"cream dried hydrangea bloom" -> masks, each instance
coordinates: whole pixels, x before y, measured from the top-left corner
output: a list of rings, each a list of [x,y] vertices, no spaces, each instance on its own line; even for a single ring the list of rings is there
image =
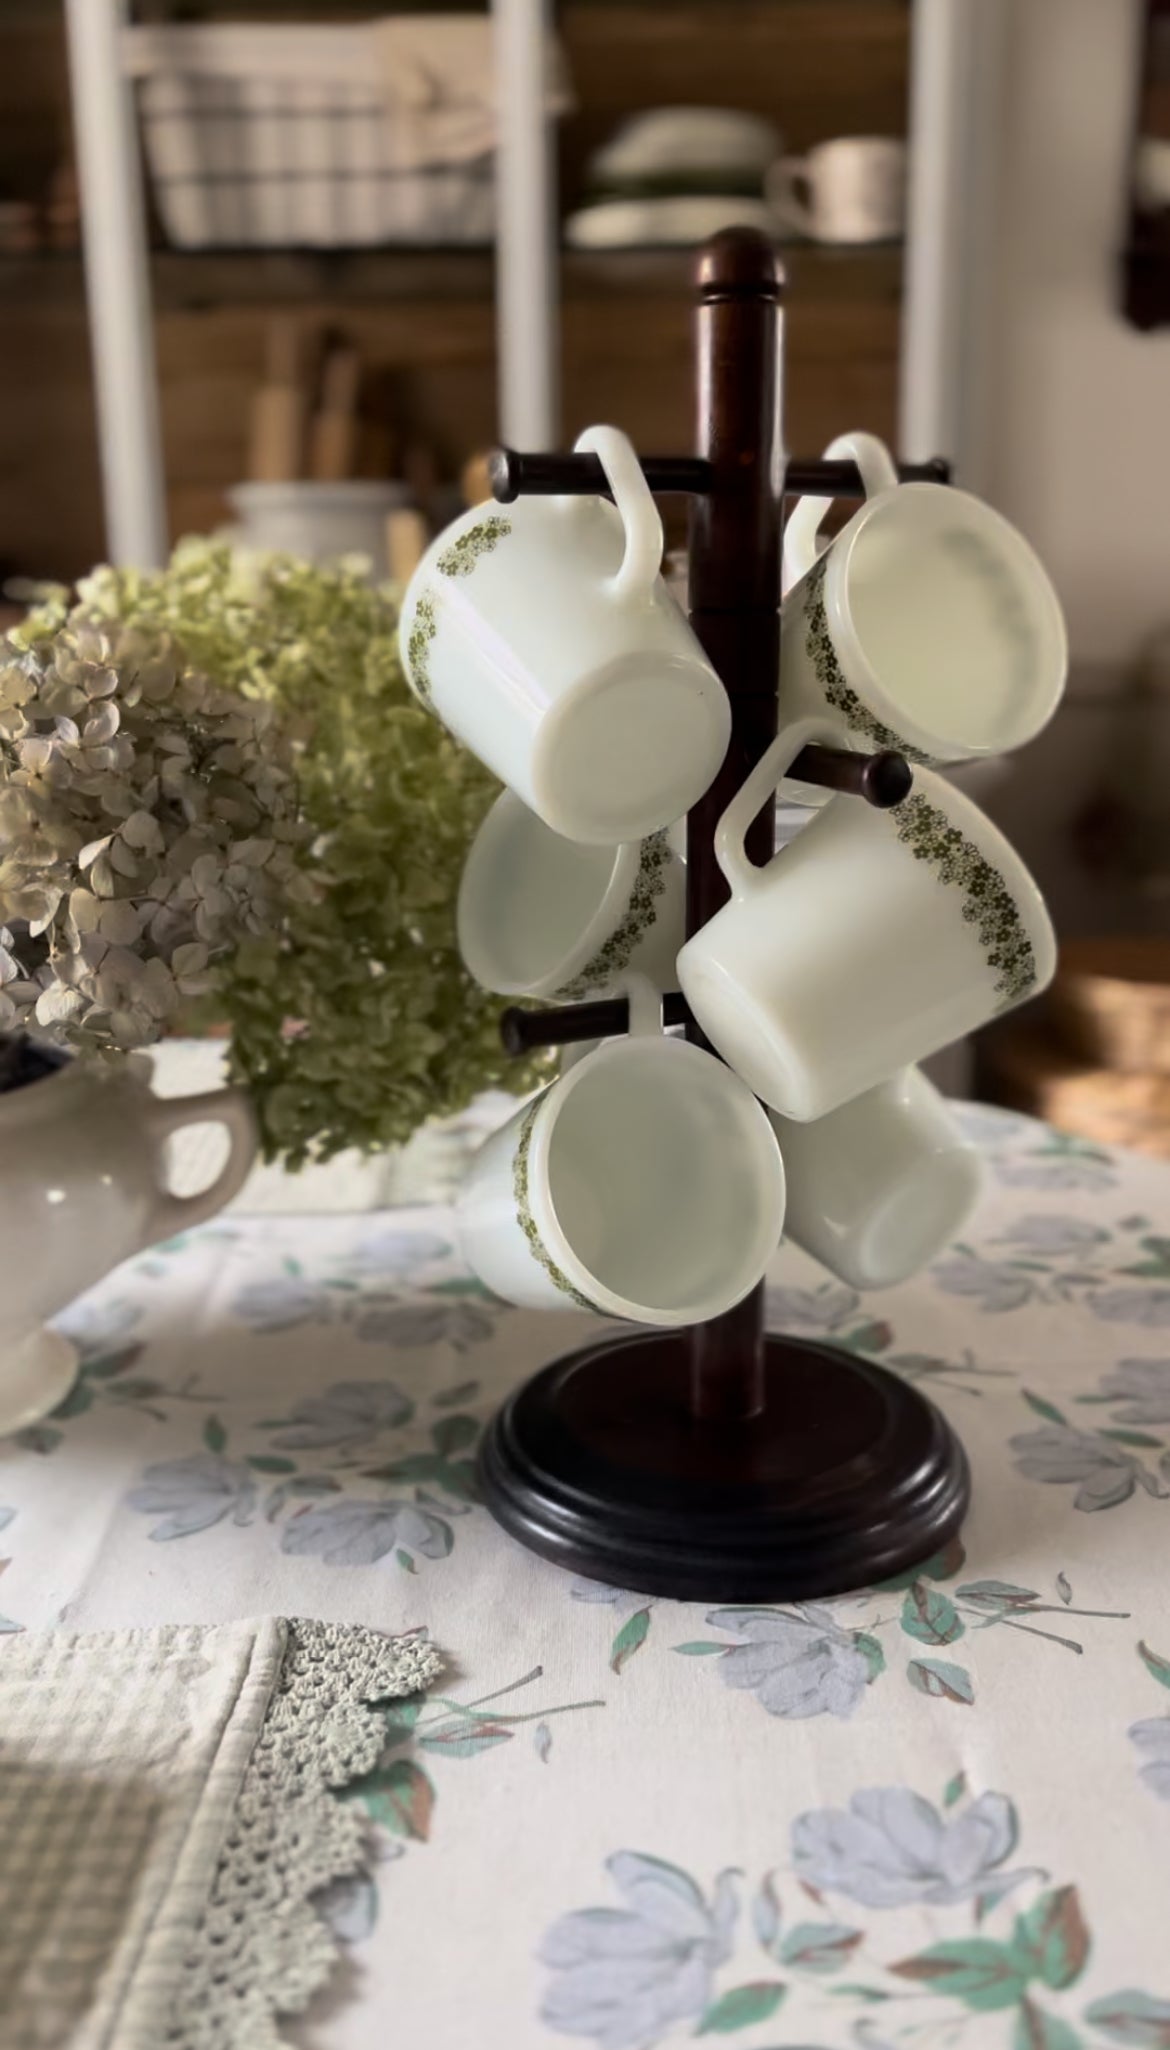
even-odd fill
[[[300,838],[288,747],[272,703],[245,699],[189,664],[166,629],[125,624],[91,609],[84,585],[76,607],[58,595],[0,644],[0,1031],[32,1025],[77,1048],[133,1048],[156,1039],[184,1000],[209,988],[212,965],[246,938],[271,933],[289,903],[312,892],[297,862]]]

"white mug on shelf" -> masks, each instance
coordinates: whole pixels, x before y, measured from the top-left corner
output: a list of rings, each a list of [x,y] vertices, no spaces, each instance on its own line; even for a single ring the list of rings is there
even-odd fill
[[[457,1209],[464,1256],[482,1283],[507,1301],[538,1309],[578,1309],[664,1328],[706,1321],[734,1306],[754,1288],[779,1242],[784,1220],[785,1178],[779,1147],[766,1114],[742,1082],[708,1052],[661,1033],[659,997],[641,977],[629,979],[630,1033],[568,1060],[560,1077],[489,1138],[473,1160]]]
[[[891,811],[878,811],[854,796],[836,795],[764,868],[756,868],[743,851],[746,832],[811,732],[807,725],[778,735],[724,814],[715,834],[716,854],[732,899],[683,946],[677,961],[679,983],[695,1018],[717,1051],[768,1106],[799,1122],[822,1118],[853,1097],[1045,989],[1056,967],[1055,937],[1043,900],[1026,867],[1000,832],[972,802],[935,773],[918,770],[911,795]]]
[[[474,839],[463,870],[457,902],[457,938],[464,964],[480,986],[502,995],[526,995],[571,1003],[602,992],[621,974],[641,972],[661,991],[673,987],[674,963],[685,934],[685,868],[664,830],[639,841],[609,847],[567,840],[550,829],[508,790],[495,801]]]
[[[1067,636],[1059,600],[1037,556],[1013,526],[984,502],[950,486],[927,483],[900,484],[887,448],[872,435],[854,431],[832,441],[824,455],[856,460],[867,495],[865,503],[819,557],[815,538],[827,501],[804,497],[789,518],[784,546],[787,592],[782,609],[780,677],[781,725],[810,718],[818,721],[817,739],[865,751],[893,747],[918,762],[941,763],[1005,752],[1031,740],[1051,718],[1063,692],[1068,662]]]
[[[865,244],[895,239],[903,233],[905,210],[906,146],[895,138],[862,136],[837,138],[817,145],[803,157],[784,156],[770,167],[764,187],[778,225],[824,243]]]
[[[909,1067],[822,1118],[804,1124],[773,1114],[772,1120],[785,1162],[788,1188],[785,1234],[839,1279],[859,1290],[892,1287],[924,1269],[957,1234],[979,1195],[981,1176],[979,1150],[964,1138],[938,1091],[915,1067]]]
[[[613,427],[591,427],[575,446],[599,455],[616,503],[597,497],[524,498],[495,512],[476,506],[434,541],[411,578],[402,610],[400,640],[406,672],[415,693],[553,831],[579,841],[612,845],[644,838],[679,819],[708,788],[722,761],[730,734],[730,709],[722,684],[661,579],[663,532],[659,512],[628,438]]]

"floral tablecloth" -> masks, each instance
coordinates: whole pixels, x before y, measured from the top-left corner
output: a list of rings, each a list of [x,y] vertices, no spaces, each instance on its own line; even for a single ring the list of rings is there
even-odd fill
[[[965,1113],[988,1152],[988,1193],[964,1240],[912,1285],[860,1299],[787,1247],[774,1266],[771,1321],[877,1356],[932,1391],[962,1431],[974,1465],[975,1505],[962,1542],[893,1585],[805,1607],[680,1605],[575,1581],[517,1549],[474,1503],[471,1456],[485,1418],[513,1382],[580,1340],[584,1318],[515,1312],[484,1298],[462,1268],[443,1206],[343,1217],[229,1217],[127,1264],[62,1320],[85,1347],[84,1376],[55,1418],[0,1446],[4,1627],[96,1628],[288,1613],[430,1632],[449,1662],[436,1692],[387,1711],[385,1756],[357,1793],[373,1825],[370,1875],[336,1888],[322,1906],[346,1940],[345,1966],[324,2004],[289,2032],[312,2050],[542,2050],[573,2039],[616,2050],[728,2037],[747,2050],[915,2050],[1170,2046],[1170,1171],[986,1109]]]

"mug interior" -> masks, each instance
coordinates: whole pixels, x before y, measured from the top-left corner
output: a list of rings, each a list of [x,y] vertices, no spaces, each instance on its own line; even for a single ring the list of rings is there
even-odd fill
[[[497,801],[477,837],[461,883],[458,910],[459,940],[465,963],[478,982],[501,994],[550,993],[568,980],[593,948],[596,924],[623,856],[620,848],[574,842],[554,832],[508,792]]]
[[[547,1160],[549,1196],[555,1219],[573,1256],[602,1293],[636,1306],[642,1316],[680,1319],[733,1305],[755,1285],[778,1241],[783,1217],[783,1174],[778,1147],[764,1116],[745,1089],[709,1055],[659,1038],[608,1048],[572,1074],[550,1138]]]
[[[1047,574],[1022,536],[1002,516],[969,494],[939,485],[905,485],[872,501],[845,541],[836,589],[842,598],[855,651],[896,732],[929,737],[925,751],[940,758],[1012,748],[1033,737],[1047,721],[1059,700],[1068,666],[1064,619]]]

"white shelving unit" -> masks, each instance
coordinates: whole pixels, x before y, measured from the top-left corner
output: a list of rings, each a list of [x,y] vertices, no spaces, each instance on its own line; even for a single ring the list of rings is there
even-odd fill
[[[129,0],[66,0],[71,80],[82,197],[82,219],[108,549],[114,559],[148,568],[165,560],[168,542],[144,199],[133,94],[121,59]],[[914,0],[914,74],[910,125],[911,179],[901,388],[903,454],[949,454],[965,476],[974,435],[964,397],[970,366],[964,363],[965,310],[981,287],[986,200],[973,176],[971,139],[977,126],[992,134],[998,81],[994,59],[1001,0]],[[543,59],[550,0],[493,0],[500,96],[509,116],[501,125],[497,170],[498,418],[503,439],[523,448],[555,447],[559,438],[559,303],[554,156],[543,96]]]

